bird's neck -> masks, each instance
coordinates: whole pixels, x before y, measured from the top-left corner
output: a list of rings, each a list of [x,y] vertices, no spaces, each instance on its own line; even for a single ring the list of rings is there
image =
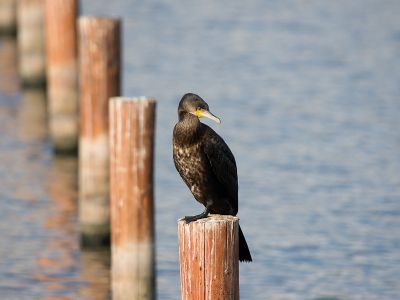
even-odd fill
[[[173,134],[177,134],[185,140],[185,143],[189,143],[196,142],[200,136],[201,134],[201,123],[198,118],[198,117],[186,112],[183,112],[179,113],[179,121],[176,126]]]

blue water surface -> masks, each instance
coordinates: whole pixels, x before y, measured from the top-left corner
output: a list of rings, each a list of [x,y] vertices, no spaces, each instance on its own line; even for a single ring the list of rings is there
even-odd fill
[[[159,299],[180,299],[177,218],[200,213],[204,209],[194,199],[174,168],[172,157],[172,130],[177,120],[176,108],[183,93],[197,93],[208,103],[212,112],[222,120],[221,126],[210,120],[202,120],[217,131],[229,145],[236,158],[239,178],[239,218],[253,257],[253,263],[240,265],[240,299],[311,299],[315,300],[370,299],[400,300],[400,2],[371,0],[339,1],[258,0],[240,1],[170,1],[82,0],[81,14],[110,15],[122,18],[123,50],[123,96],[151,96],[157,99],[157,118],[155,180],[157,264],[157,294]],[[14,299],[109,299],[109,264],[102,253],[90,253],[80,250],[76,214],[74,177],[76,161],[54,157],[46,133],[28,139],[17,130],[23,122],[24,92],[0,93],[0,151],[1,221],[0,290]],[[66,192],[69,206],[58,200]],[[53,270],[55,260],[63,262]],[[57,186],[57,176],[64,180]]]

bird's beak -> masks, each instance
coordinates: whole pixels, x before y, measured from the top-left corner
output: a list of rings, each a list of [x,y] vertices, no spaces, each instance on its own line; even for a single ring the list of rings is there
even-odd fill
[[[215,116],[210,112],[204,109],[201,108],[196,110],[196,115],[200,117],[205,117],[215,121],[220,124],[221,122],[219,118]]]

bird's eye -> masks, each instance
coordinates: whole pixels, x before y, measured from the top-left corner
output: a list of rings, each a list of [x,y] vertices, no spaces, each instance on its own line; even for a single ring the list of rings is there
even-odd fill
[[[200,111],[201,111],[201,107],[198,107],[197,110]]]

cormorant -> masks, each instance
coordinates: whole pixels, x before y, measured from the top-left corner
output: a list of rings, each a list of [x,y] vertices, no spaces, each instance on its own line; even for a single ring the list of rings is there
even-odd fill
[[[209,213],[236,216],[238,209],[238,186],[237,171],[235,159],[230,149],[221,137],[212,129],[199,121],[199,117],[206,117],[220,123],[220,119],[209,112],[209,107],[205,101],[196,94],[188,93],[183,96],[178,107],[178,115],[179,121],[175,126],[173,132],[173,156],[175,167],[197,201],[204,205],[205,209],[201,214],[193,216],[187,216],[183,219],[188,223],[207,217]],[[241,229],[239,225],[239,260],[248,262],[252,261],[251,255],[248,246]]]

